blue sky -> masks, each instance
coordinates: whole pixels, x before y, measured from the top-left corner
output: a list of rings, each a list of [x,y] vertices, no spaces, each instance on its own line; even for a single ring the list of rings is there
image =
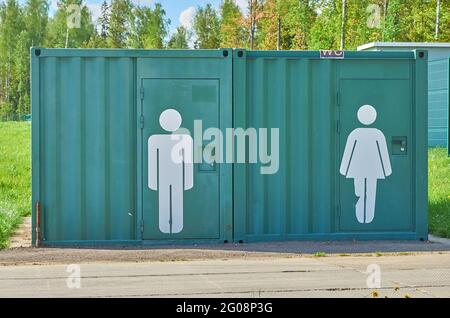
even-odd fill
[[[186,27],[191,27],[193,17],[195,13],[195,9],[199,6],[203,6],[210,2],[215,9],[219,9],[222,0],[130,0],[136,5],[154,7],[155,3],[161,3],[166,11],[166,15],[171,21],[169,28],[170,30],[169,34],[173,33],[180,24]],[[101,5],[104,0],[84,0],[91,11],[95,22],[100,13]],[[48,0],[50,4],[50,16],[54,13],[57,7],[58,0]],[[241,8],[245,12],[248,0],[234,0]],[[25,0],[18,0],[20,4],[26,3]],[[4,0],[0,0],[0,3],[5,1]],[[112,0],[106,0],[109,2]]]
[[[180,24],[190,28],[195,10],[198,6],[203,6],[210,2],[215,9],[219,9],[221,0],[131,0],[135,5],[148,6],[152,7],[157,3],[161,3],[166,11],[167,17],[171,20],[170,29],[171,34]],[[99,15],[101,6],[103,0],[84,0],[87,5],[93,14],[94,22]],[[50,16],[54,13],[57,7],[58,0],[48,0],[50,4]],[[244,11],[249,0],[234,0]],[[22,4],[26,1],[24,0],[17,0]],[[0,2],[4,2],[4,0],[0,0]],[[106,0],[109,2],[112,0]]]
[[[217,10],[219,7],[222,0],[132,0],[133,4],[144,6],[149,6],[153,7],[156,2],[161,3],[166,11],[167,17],[171,20],[170,31],[173,32],[179,24],[189,27],[196,8],[199,6],[203,6],[210,2]],[[92,11],[94,19],[97,17],[100,11],[100,7],[103,0],[85,0],[88,6]],[[248,0],[236,0],[237,3],[244,8]],[[57,0],[52,0],[52,11],[56,7]]]

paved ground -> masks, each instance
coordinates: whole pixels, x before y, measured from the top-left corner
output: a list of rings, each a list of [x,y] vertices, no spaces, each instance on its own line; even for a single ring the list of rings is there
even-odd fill
[[[67,248],[13,248],[0,251],[0,297],[168,297],[374,297],[450,297],[450,244],[448,240],[433,239],[431,242],[397,241],[285,242],[186,246]],[[370,275],[366,272],[369,265],[374,269],[380,268],[381,288],[368,288],[367,281]],[[81,273],[81,288],[68,288],[67,281],[74,283],[71,263],[79,266]]]
[[[335,241],[331,242],[293,241],[289,242],[255,243],[251,244],[228,244],[185,246],[167,246],[151,247],[147,246],[133,247],[122,247],[72,248],[14,248],[0,251],[0,266],[17,265],[39,265],[108,262],[121,262],[178,261],[224,259],[241,259],[282,258],[319,253],[333,254],[337,255],[348,254],[357,255],[361,254],[390,253],[398,254],[411,253],[419,253],[435,251],[450,252],[450,244],[440,243],[408,241]]]
[[[67,265],[42,265],[0,266],[0,297],[96,297],[133,297],[137,296],[150,297],[330,297],[415,297],[450,297],[450,254],[434,252],[414,255],[362,256],[346,256],[310,257],[293,256],[289,258],[274,257],[263,259],[243,259],[165,262],[123,263],[102,263],[80,264],[81,284],[80,288],[69,288],[67,282],[72,287],[76,286],[77,280],[69,276]],[[369,265],[380,270],[381,288],[368,288],[367,280],[371,281],[367,269]]]

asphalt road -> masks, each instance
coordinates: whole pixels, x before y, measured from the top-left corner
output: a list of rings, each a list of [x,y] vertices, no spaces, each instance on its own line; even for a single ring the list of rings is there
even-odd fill
[[[414,255],[392,255],[338,256],[316,257],[308,256],[272,257],[261,259],[245,259],[241,258],[166,262],[110,263],[82,263],[72,266],[65,264],[0,266],[0,297],[375,297],[450,297],[450,252],[426,252]],[[381,288],[376,288],[379,281]]]

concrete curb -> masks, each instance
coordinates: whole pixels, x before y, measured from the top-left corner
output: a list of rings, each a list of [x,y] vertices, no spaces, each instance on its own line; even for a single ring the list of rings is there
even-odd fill
[[[439,243],[445,245],[450,246],[450,239],[438,237],[435,236],[430,234],[429,237],[429,241],[433,243]]]

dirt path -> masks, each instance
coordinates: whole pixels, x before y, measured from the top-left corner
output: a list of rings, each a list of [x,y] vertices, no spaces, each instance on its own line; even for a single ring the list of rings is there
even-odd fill
[[[10,239],[10,248],[31,247],[31,234],[32,228],[31,230],[32,224],[31,217],[24,217],[22,223]]]

